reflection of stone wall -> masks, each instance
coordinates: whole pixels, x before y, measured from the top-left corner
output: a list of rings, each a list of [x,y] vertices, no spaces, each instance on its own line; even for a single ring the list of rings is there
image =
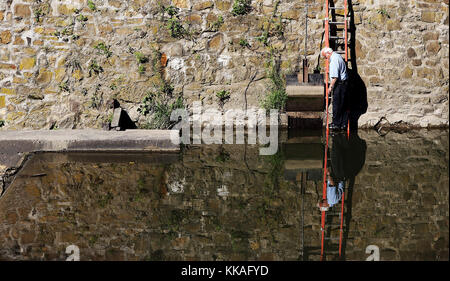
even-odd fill
[[[143,63],[139,74],[139,64],[133,53],[140,52],[147,57],[151,56],[152,48],[159,49],[164,55],[166,77],[175,88],[175,94],[182,93],[186,104],[201,100],[209,107],[220,107],[215,92],[228,89],[232,98],[225,104],[225,108],[243,108],[245,103],[250,107],[259,105],[267,87],[264,62],[269,49],[258,39],[267,27],[275,6],[275,0],[253,0],[251,14],[236,17],[231,14],[233,0],[171,0],[153,1],[93,0],[95,11],[89,8],[86,0],[52,0],[34,1],[15,0],[0,2],[0,119],[7,122],[3,129],[26,128],[99,128],[112,115],[107,102],[116,97],[134,120],[138,120],[137,106],[156,80],[150,62]],[[449,76],[448,1],[381,1],[353,0],[356,29],[355,41],[358,70],[368,89],[369,110],[361,119],[361,125],[374,125],[383,115],[392,123],[403,121],[421,126],[448,124],[448,82]],[[272,26],[268,43],[281,58],[281,67],[287,74],[299,71],[304,51],[304,0],[294,1],[281,0]],[[311,71],[315,68],[323,30],[323,0],[310,1],[307,55]],[[166,6],[173,5],[179,8],[180,22],[190,34],[182,38],[171,38],[167,28],[167,19],[156,2]],[[105,47],[102,51],[93,47],[104,42]],[[223,24],[214,26],[222,16]],[[250,80],[256,74],[255,81],[249,85]],[[101,67],[103,72],[95,74]]]
[[[299,258],[302,244],[301,215],[301,201],[298,186],[283,179],[282,162],[276,157],[259,157],[257,147],[238,145],[188,147],[183,153],[182,162],[176,159],[149,163],[138,160],[113,160],[97,161],[84,157],[84,163],[76,163],[73,156],[54,154],[35,155],[0,200],[0,259],[65,259],[65,248],[72,243],[81,248],[81,259],[177,260],[295,260]],[[353,216],[346,250],[348,259],[365,260],[365,248],[371,244],[379,246],[382,260],[448,260],[448,158],[448,132],[433,132],[391,133],[382,138],[373,132],[360,132],[360,136],[367,141],[366,164],[356,179],[353,196]],[[305,198],[304,247],[320,247],[320,214],[315,206],[322,185],[308,180]],[[319,256],[309,256],[314,260]]]
[[[353,254],[349,254],[348,258],[363,259],[366,246],[373,244],[379,246],[381,253],[381,258],[387,260],[448,260],[449,240],[449,175],[448,170],[449,152],[448,148],[449,132],[429,131],[401,134],[391,133],[382,138],[375,134],[360,134],[367,142],[366,164],[357,177],[353,195],[353,216],[350,229],[350,237],[355,237],[353,243],[349,240],[349,248],[360,250]]]

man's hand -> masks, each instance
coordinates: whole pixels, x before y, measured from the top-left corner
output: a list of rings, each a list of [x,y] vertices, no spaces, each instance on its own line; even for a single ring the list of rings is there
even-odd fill
[[[329,205],[326,199],[322,200],[316,205],[320,208],[320,211],[328,211],[329,209]]]
[[[331,95],[332,93],[332,87],[329,87],[328,90],[328,95]]]

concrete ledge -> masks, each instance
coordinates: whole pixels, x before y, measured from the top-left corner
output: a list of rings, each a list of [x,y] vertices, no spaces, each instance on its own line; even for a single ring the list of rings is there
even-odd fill
[[[0,135],[0,140],[1,150],[7,149],[9,144],[22,144],[24,147],[24,151],[87,151],[127,151],[131,150],[146,151],[179,151],[179,145],[173,144],[170,137],[172,131],[168,130],[138,130],[116,131],[88,130],[57,130],[55,131],[3,131]]]
[[[301,85],[287,85],[286,90],[288,97],[323,97],[324,95],[324,89],[323,85],[321,86]]]
[[[138,130],[116,131],[90,130],[61,130],[49,131],[37,130],[35,131],[2,131],[0,134],[0,174],[9,168],[19,166],[23,159],[25,154],[32,152],[51,152],[76,151],[105,152],[109,151],[116,152],[130,151],[149,152],[179,152],[180,146],[173,143],[170,136],[172,131],[168,130]]]

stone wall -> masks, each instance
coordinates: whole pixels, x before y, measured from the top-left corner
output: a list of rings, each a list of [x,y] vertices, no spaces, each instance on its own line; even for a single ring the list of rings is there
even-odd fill
[[[257,147],[240,145],[211,145],[187,148],[181,158],[177,155],[146,161],[144,156],[106,156],[87,154],[39,154],[30,160],[0,200],[0,260],[65,260],[65,248],[73,243],[79,247],[82,260],[300,260],[302,244],[306,247],[320,249],[320,213],[316,205],[321,195],[321,182],[308,181],[303,204],[298,184],[284,179],[283,158],[259,157]],[[449,214],[448,131],[416,132],[405,134],[390,133],[382,138],[372,131],[359,133],[367,144],[365,165],[356,177],[352,200],[352,216],[350,221],[346,250],[348,260],[366,260],[365,248],[369,245],[379,246],[381,260],[448,260]],[[304,237],[302,233],[302,203],[304,210]],[[320,256],[310,253],[308,260],[317,260]]]
[[[172,0],[151,1],[93,0],[89,7],[87,0],[0,0],[0,120],[5,120],[2,129],[99,128],[110,120],[112,112],[110,100],[117,99],[135,121],[142,125],[146,120],[136,111],[143,98],[158,82],[151,59],[155,49],[161,52],[165,78],[174,88],[173,96],[182,95],[185,106],[201,100],[205,106],[220,108],[217,92],[223,90],[231,91],[231,98],[224,104],[224,109],[258,107],[267,92],[266,63],[271,47],[275,57],[281,58],[281,69],[287,74],[298,72],[303,58],[305,29],[304,0],[282,0],[275,11],[275,0],[252,0],[250,14],[236,16],[232,14],[233,0]],[[426,0],[397,1],[353,0],[355,31],[355,46],[357,69],[367,88],[369,110],[360,118],[360,126],[373,126],[384,116],[391,124],[402,122],[420,126],[448,124],[448,88],[449,74],[448,1]],[[308,56],[311,71],[315,68],[322,36],[323,1],[310,1],[308,32]],[[178,6],[178,18],[172,21],[172,26],[183,25],[182,31],[169,32],[169,13],[161,11],[161,6]],[[257,38],[263,35],[268,30],[267,46]],[[136,52],[150,60],[137,61]]]

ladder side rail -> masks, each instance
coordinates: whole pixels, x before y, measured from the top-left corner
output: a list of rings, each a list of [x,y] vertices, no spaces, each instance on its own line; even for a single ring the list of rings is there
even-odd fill
[[[341,258],[342,243],[343,233],[343,227],[344,209],[345,191],[345,189],[344,189],[342,194],[341,203],[341,208],[340,225],[340,234],[339,241],[339,258]]]
[[[325,85],[326,107],[326,138],[325,155],[324,164],[323,187],[323,192],[322,196],[323,200],[326,200],[326,190],[327,184],[326,180],[327,168],[327,160],[328,138],[329,133],[328,116],[328,82],[329,62],[327,58],[326,62],[325,73]],[[325,10],[326,14],[325,19],[325,47],[329,47],[329,0],[325,0]],[[324,245],[324,240],[325,218],[325,211],[321,211],[321,251],[320,260],[323,261]]]

